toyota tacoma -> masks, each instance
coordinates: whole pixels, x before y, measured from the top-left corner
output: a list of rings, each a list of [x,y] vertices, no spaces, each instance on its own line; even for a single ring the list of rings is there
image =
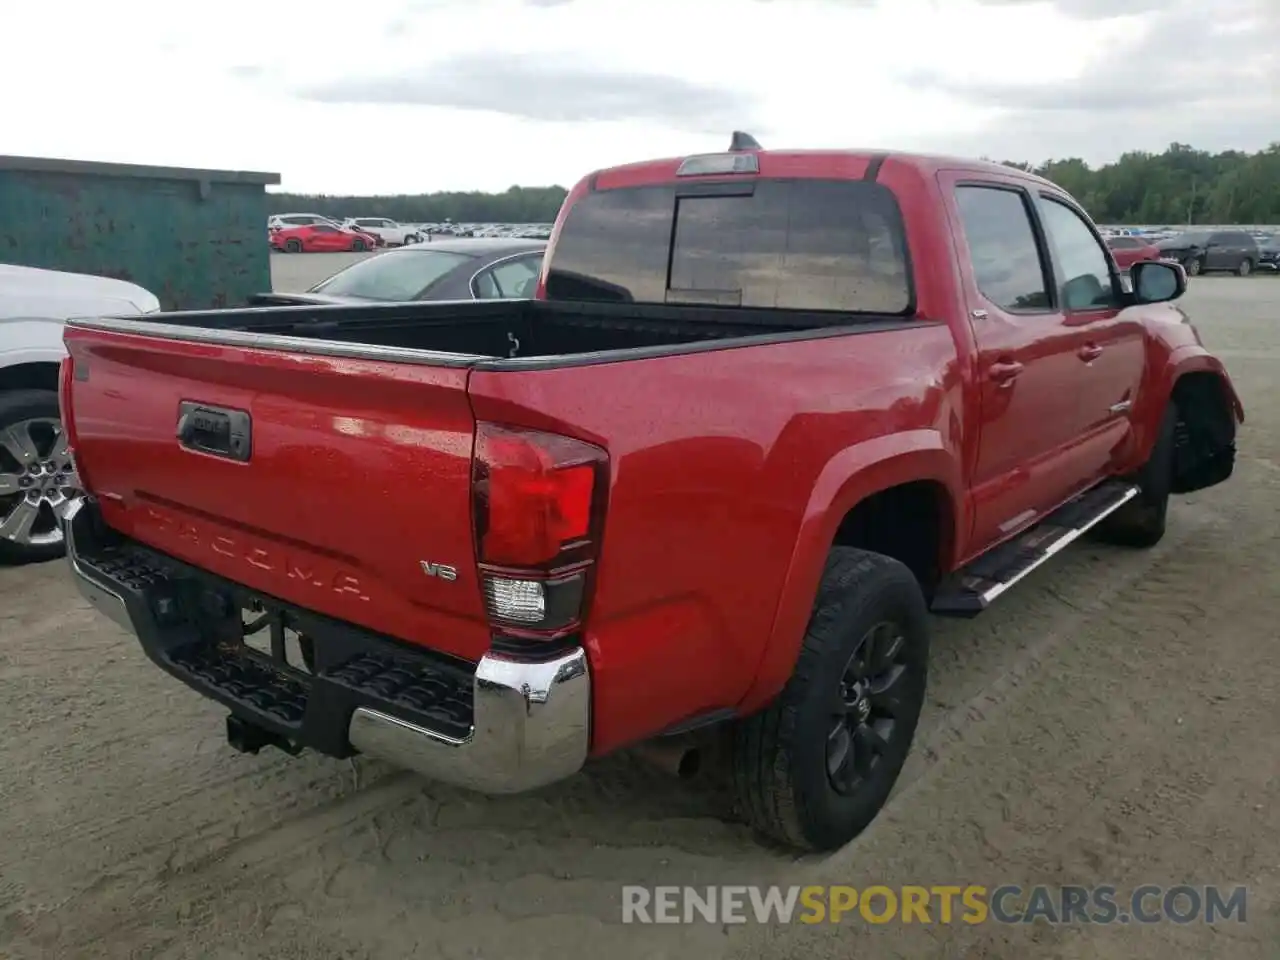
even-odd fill
[[[227,735],[236,748],[375,755],[442,781],[494,794],[529,790],[573,775],[589,760],[629,746],[723,740],[742,813],[759,832],[802,849],[832,849],[858,834],[882,807],[906,758],[925,697],[931,615],[973,617],[1082,534],[1148,548],[1164,535],[1170,496],[1219,484],[1231,475],[1242,408],[1225,370],[1175,303],[1187,284],[1180,264],[1137,262],[1127,285],[1093,222],[1070,196],[1045,178],[995,164],[897,153],[771,151],[738,134],[730,151],[601,169],[576,184],[560,211],[533,299],[462,303],[269,307],[70,322],[60,394],[85,495],[66,522],[70,567],[87,600],[133,634],[156,665],[227,709]]]

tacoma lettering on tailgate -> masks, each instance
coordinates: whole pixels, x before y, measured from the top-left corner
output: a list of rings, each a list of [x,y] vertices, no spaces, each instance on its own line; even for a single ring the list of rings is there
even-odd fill
[[[208,531],[188,518],[177,517],[149,505],[144,508],[147,525],[161,534],[182,541],[188,545],[243,563],[272,574],[282,574],[290,580],[364,601],[370,600],[359,579],[347,570],[314,557],[299,558],[280,546],[249,535],[230,536],[226,533]]]

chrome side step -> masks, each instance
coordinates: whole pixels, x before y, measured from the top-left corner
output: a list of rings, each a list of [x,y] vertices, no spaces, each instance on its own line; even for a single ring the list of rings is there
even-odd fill
[[[1140,493],[1137,486],[1121,481],[1109,481],[1084,493],[1069,501],[1040,523],[1007,542],[996,547],[972,561],[945,582],[935,596],[931,608],[934,614],[959,617],[973,617],[987,608],[994,600],[1104,519]]]

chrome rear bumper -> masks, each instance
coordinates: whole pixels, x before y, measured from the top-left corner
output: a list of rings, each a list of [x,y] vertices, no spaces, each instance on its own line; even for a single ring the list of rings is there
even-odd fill
[[[469,738],[454,740],[382,712],[361,707],[353,711],[348,737],[353,747],[431,778],[489,794],[519,793],[563,779],[580,770],[586,758],[589,740],[590,684],[585,652],[579,649],[544,663],[517,662],[486,655],[478,664],[474,686],[474,722]]]

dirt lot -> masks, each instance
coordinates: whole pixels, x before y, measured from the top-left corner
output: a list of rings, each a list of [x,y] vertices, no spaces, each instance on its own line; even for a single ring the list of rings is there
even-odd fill
[[[489,800],[439,786],[370,762],[237,755],[222,742],[222,712],[149,666],[135,643],[84,607],[59,563],[0,572],[0,956],[200,958],[612,957],[904,957],[1099,960],[1270,958],[1280,956],[1280,629],[1280,280],[1198,280],[1185,305],[1230,364],[1248,411],[1237,475],[1225,486],[1178,502],[1164,543],[1145,554],[1089,545],[1072,549],[975,622],[937,622],[929,712],[903,781],[886,812],[862,838],[830,858],[800,862],[760,845],[730,818],[716,789],[690,790],[620,758],[532,796]],[[985,926],[642,927],[619,924],[621,884],[773,883],[924,884],[1248,884],[1248,923],[1099,927]],[[330,258],[295,257],[279,285],[297,288],[332,270]]]

